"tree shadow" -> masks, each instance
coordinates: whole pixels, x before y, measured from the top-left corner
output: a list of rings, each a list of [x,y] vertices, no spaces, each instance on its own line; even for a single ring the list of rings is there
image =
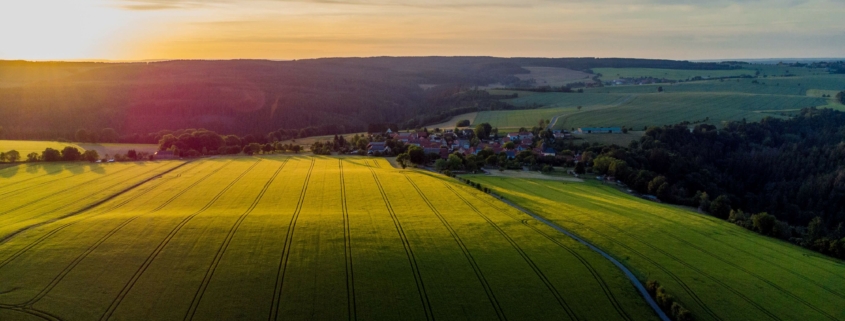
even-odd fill
[[[16,175],[20,169],[21,166],[17,164],[0,164],[0,177],[5,178],[10,178]]]
[[[90,172],[92,172],[98,174],[105,174],[106,172],[105,168],[102,164],[94,163],[90,163],[86,165],[90,170]],[[81,171],[79,172],[83,172],[85,166],[81,166],[83,167],[78,167],[83,170]]]

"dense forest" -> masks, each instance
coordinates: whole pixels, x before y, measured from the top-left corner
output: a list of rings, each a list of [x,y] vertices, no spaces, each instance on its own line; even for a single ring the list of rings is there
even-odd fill
[[[697,207],[716,216],[753,229],[762,217],[770,222],[767,228],[756,227],[759,232],[795,242],[824,253],[845,257],[845,245],[841,240],[845,235],[845,113],[827,109],[803,109],[796,117],[789,119],[768,118],[756,123],[733,122],[721,129],[705,124],[692,128],[682,125],[649,128],[641,139],[633,142],[627,147],[593,147],[594,158],[590,156],[594,171],[614,176],[638,192],[655,195],[662,201]]]
[[[728,64],[646,59],[442,57],[375,57],[371,58],[335,58],[289,61],[236,60],[228,61],[174,61],[134,63],[83,63],[0,61],[0,126],[4,127],[6,139],[72,139],[78,130],[98,131],[104,128],[112,128],[118,133],[120,141],[155,143],[155,132],[185,128],[204,128],[222,133],[263,135],[281,129],[289,132],[319,134],[333,134],[365,131],[369,123],[396,123],[407,129],[442,120],[454,114],[470,111],[514,108],[480,92],[466,92],[474,87],[499,82],[528,71],[520,66],[560,67],[586,71],[598,67],[638,67],[688,69],[730,69],[736,66]]]

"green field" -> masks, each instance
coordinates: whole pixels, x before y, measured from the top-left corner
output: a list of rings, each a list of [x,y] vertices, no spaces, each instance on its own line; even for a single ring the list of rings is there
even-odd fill
[[[470,178],[492,189],[507,199],[571,231],[608,252],[636,272],[641,280],[653,279],[658,281],[700,320],[845,320],[845,262],[834,260],[787,243],[762,236],[726,222],[673,206],[659,204],[639,199],[597,182],[576,183],[479,176]]]
[[[596,110],[575,114],[556,124],[557,128],[565,129],[582,127],[605,126],[623,126],[640,130],[645,126],[659,126],[679,123],[685,121],[695,122],[709,118],[707,123],[719,126],[725,121],[736,121],[744,118],[748,121],[757,121],[768,116],[779,117],[780,113],[792,111],[807,107],[821,106],[827,104],[826,99],[802,96],[759,95],[712,93],[658,93],[653,94],[643,94],[618,107]]]
[[[0,220],[0,319],[98,320],[261,320],[265,319],[364,320],[468,319],[489,320],[653,320],[657,318],[626,277],[608,261],[572,239],[489,196],[447,178],[419,171],[393,169],[384,159],[312,157],[234,157],[181,162],[105,164],[96,167],[70,164],[23,165],[1,170],[4,207]],[[125,187],[149,179],[131,190]]]
[[[17,150],[25,161],[27,154],[34,152],[40,154],[47,148],[52,148],[57,150],[61,150],[68,146],[75,147],[81,151],[85,150],[79,146],[73,143],[45,141],[29,141],[7,140],[0,140],[0,152],[6,152],[10,150]]]
[[[581,111],[593,110],[618,106],[634,96],[626,94],[588,94],[566,93],[545,93],[524,96],[506,101],[517,106],[536,105],[544,108],[520,110],[484,111],[477,114],[473,124],[488,122],[494,127],[505,128],[513,128],[537,126],[540,119],[551,119],[556,116],[563,116],[579,112],[576,106],[582,106]]]

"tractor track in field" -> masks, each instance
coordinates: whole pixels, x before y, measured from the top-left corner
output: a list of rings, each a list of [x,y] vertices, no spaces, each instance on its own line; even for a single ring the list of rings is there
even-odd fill
[[[37,223],[21,228],[2,237],[0,237],[0,246],[16,236],[26,231],[62,220],[67,218],[81,214],[97,207],[146,183],[152,180],[174,171],[192,162],[186,162],[160,173],[158,173],[152,176],[104,198],[75,211],[69,213],[46,221]],[[108,187],[100,191],[105,191],[112,187],[122,184],[122,182]]]
[[[348,319],[351,321],[357,320],[357,315],[354,285],[354,277],[352,251],[350,226],[345,181],[343,170],[343,160],[339,158],[338,162],[340,175],[341,195],[341,201],[343,218],[344,232],[345,253],[346,263],[346,278],[348,314]]]
[[[274,293],[271,304],[271,310],[267,320],[274,321],[278,319],[285,274],[288,260],[290,255],[296,223],[303,207],[310,180],[316,160],[311,157],[311,163],[300,194],[297,205],[291,218],[286,235],[275,282]]]
[[[271,185],[287,163],[288,159],[285,159],[267,182],[246,211],[241,215],[230,229],[227,235],[216,254],[192,300],[191,304],[185,316],[184,320],[193,320],[194,317],[205,292],[206,291],[223,256],[226,252],[235,234],[238,230],[242,223],[247,217],[257,206]]]
[[[421,189],[405,174],[402,174],[413,187],[432,212],[434,213],[451,235],[453,239],[461,249],[465,257],[468,261],[487,295],[488,299],[497,315],[500,320],[508,320],[490,285],[479,266],[467,247],[454,229],[423,193]],[[571,312],[566,302],[560,301],[569,315]],[[570,314],[573,320],[579,320],[574,314]]]
[[[64,229],[92,217],[88,217],[74,222],[70,222],[63,225],[59,226],[43,235],[28,245],[18,251],[4,260],[0,262],[0,269],[27,251],[41,243],[48,238],[54,235]],[[144,191],[116,205],[102,211],[101,214],[107,212],[115,210],[145,194],[154,190],[159,186],[167,182],[167,181],[162,180],[157,184],[150,187]],[[144,182],[150,181],[148,180]]]
[[[427,320],[434,320],[434,315],[428,297],[416,258],[410,245],[410,243],[397,217],[380,181],[371,166],[369,169],[387,209],[401,240],[413,273],[424,312],[425,312]]]
[[[504,209],[494,205],[488,200],[484,200],[472,193],[468,193],[473,197],[478,200],[483,202],[489,206],[500,211],[510,217],[533,230],[550,241],[568,252],[578,259],[587,269],[602,289],[605,295],[623,319],[633,321],[629,314],[625,312],[618,300],[613,294],[610,288],[592,264],[588,261],[580,254],[545,232],[530,224],[528,222],[510,214]]]
[[[16,182],[15,181],[13,186],[36,179],[51,175],[62,172],[70,168],[74,168],[83,166],[83,164],[76,164],[65,168],[61,168],[58,170],[51,172],[47,172],[43,174]],[[26,190],[30,189],[35,186],[39,186],[48,183],[53,182],[73,176],[79,174],[73,174],[73,175],[66,177],[59,178],[54,180],[51,180],[47,182],[38,183],[38,185],[28,186],[21,190]],[[0,196],[4,196],[10,193],[16,192],[20,190],[13,190],[1,193],[0,192]],[[84,171],[84,173],[88,171]]]
[[[730,266],[744,272],[749,275],[773,287],[782,293],[803,304],[809,308],[823,315],[832,320],[838,320],[837,318],[824,311],[792,293],[772,282],[753,272],[723,258],[717,256],[701,247],[669,233],[664,234],[678,241],[698,250],[703,253]],[[631,237],[652,248],[657,249],[652,246],[647,244],[638,237],[626,232],[620,228],[607,223],[601,222],[605,225]],[[663,217],[651,215],[677,226],[678,223]],[[816,285],[841,298],[840,294],[834,292],[826,287],[816,284]],[[706,238],[722,244],[724,243],[697,232]],[[550,187],[551,189],[563,192],[558,188]],[[680,262],[680,259],[673,257],[675,260]],[[697,272],[704,274],[703,270]],[[660,252],[669,256],[668,253]],[[712,279],[713,277],[707,276]],[[816,283],[812,281],[810,283]]]
[[[72,186],[59,191],[54,192],[46,196],[30,202],[26,203],[14,208],[12,208],[0,213],[2,215],[9,213],[32,204],[38,203],[46,199],[57,195],[64,192],[75,189],[95,181],[105,178],[111,178],[119,173],[132,169],[132,167],[127,166],[127,167],[110,174],[106,174],[90,180]],[[124,182],[119,183],[108,187],[103,190],[119,185]],[[155,168],[157,169],[164,166],[163,165]]]
[[[64,269],[38,294],[30,300],[19,305],[23,307],[30,308],[45,296],[63,280],[65,276],[71,272],[78,264],[94,251],[102,244],[124,227],[142,215],[136,215],[126,220],[117,226],[105,235],[87,250],[81,254]],[[154,213],[160,210],[185,193],[224,167],[225,165],[213,171],[190,185],[154,209],[146,214]],[[104,211],[107,212],[115,210],[149,192],[155,190],[155,188],[167,182],[168,181],[162,181],[141,193],[123,202]],[[70,225],[80,222],[82,220],[70,223],[60,227],[62,229]],[[46,238],[40,238],[37,242],[41,242]],[[51,231],[51,235],[56,234]]]
[[[48,312],[35,309],[19,307],[19,306],[8,305],[4,304],[0,304],[0,309],[10,310],[19,312],[23,313],[39,318],[43,320],[52,321],[62,321],[61,318]]]
[[[558,290],[532,259],[528,255],[511,237],[487,216],[482,213],[478,208],[473,205],[464,197],[458,193],[455,189],[444,182],[444,186],[449,190],[489,224],[514,248],[523,259],[527,263],[548,289],[555,297],[558,302],[572,320],[581,320],[565,300]],[[620,309],[613,298],[608,297],[617,312],[626,320],[632,321],[629,316]]]
[[[100,320],[108,320],[113,314],[122,301],[154,260],[184,226],[196,216],[202,213],[208,209],[239,181],[257,165],[262,160],[258,160],[232,181],[203,207],[197,211],[184,218],[180,223],[175,226],[165,238],[150,254],[131,278],[124,286],[101,317]]]

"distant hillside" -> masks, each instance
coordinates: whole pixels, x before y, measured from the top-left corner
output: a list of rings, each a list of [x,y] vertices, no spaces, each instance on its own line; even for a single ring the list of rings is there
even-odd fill
[[[223,133],[244,134],[262,134],[279,129],[296,130],[312,126],[319,134],[363,131],[369,123],[399,123],[406,127],[422,125],[433,119],[448,119],[450,110],[460,109],[498,108],[486,97],[468,99],[451,97],[461,91],[455,89],[490,84],[528,71],[521,66],[560,67],[583,71],[598,67],[627,67],[693,69],[727,69],[730,65],[660,60],[575,58],[556,59],[534,58],[448,57],[371,58],[337,58],[291,61],[236,60],[232,61],[177,61],[141,63],[80,63],[0,61],[0,123],[7,139],[44,139],[71,138],[78,129],[98,130],[112,127],[122,136],[185,128],[205,128]],[[423,90],[421,84],[437,84],[437,90]]]

